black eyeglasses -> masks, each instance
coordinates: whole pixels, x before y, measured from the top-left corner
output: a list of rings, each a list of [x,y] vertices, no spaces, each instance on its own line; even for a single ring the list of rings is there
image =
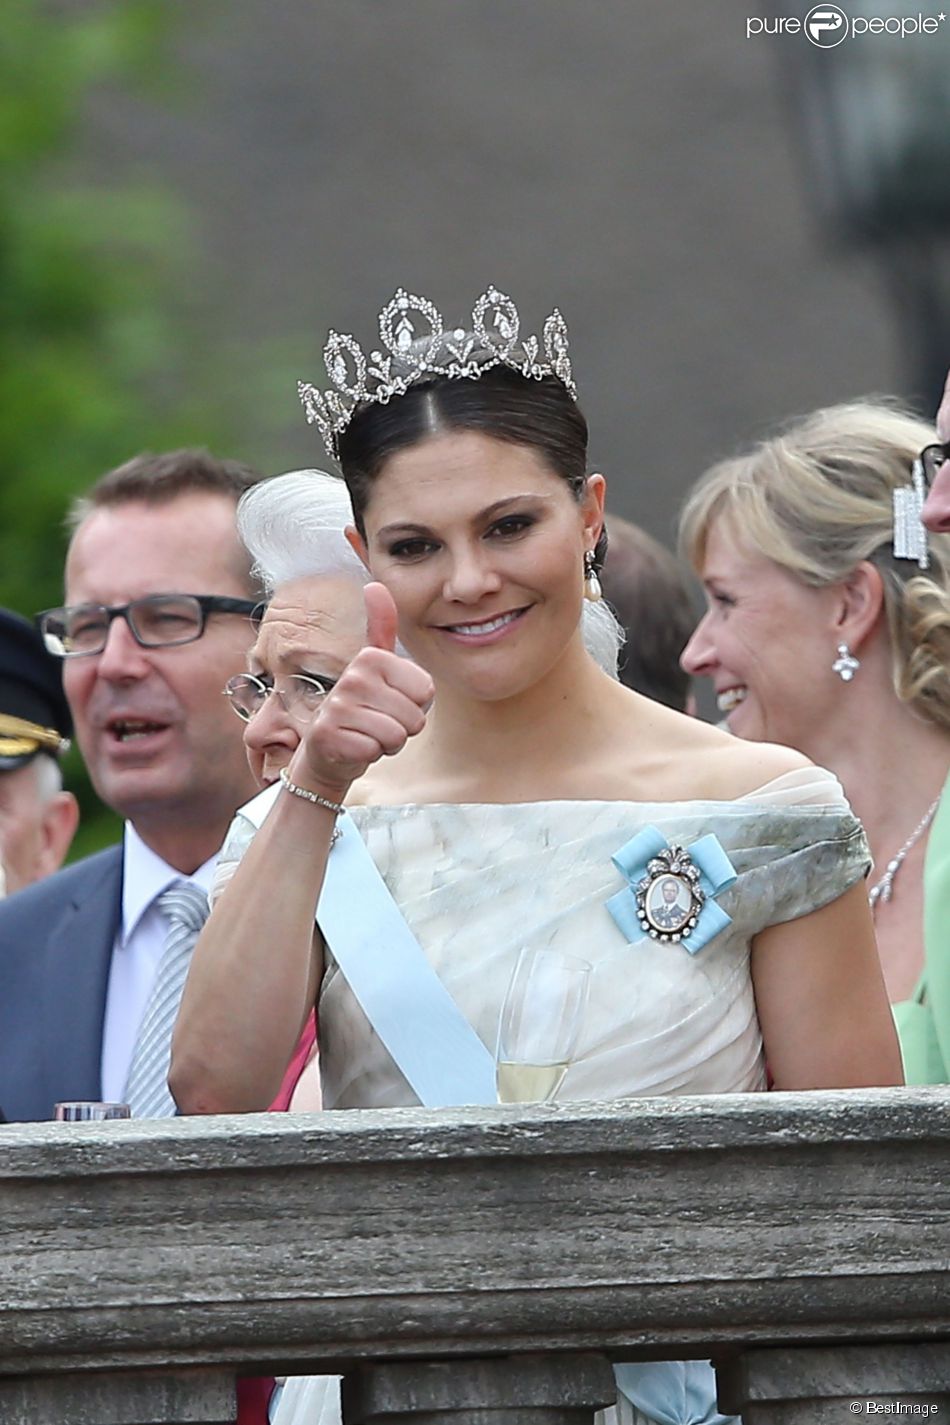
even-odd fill
[[[37,615],[36,621],[48,651],[57,656],[70,657],[97,654],[105,648],[111,623],[117,617],[123,618],[136,642],[143,647],[161,647],[182,645],[198,640],[204,633],[209,613],[229,613],[250,616],[259,606],[258,601],[217,595],[157,594],[140,598],[118,606],[87,604],[51,609]]]
[[[941,465],[950,458],[950,442],[946,443],[937,443],[929,445],[920,452],[918,459],[926,486],[928,490],[932,487],[932,483]]]
[[[335,684],[335,679],[312,677],[308,675],[289,675],[279,687],[247,672],[233,676],[227,683],[223,691],[236,715],[244,722],[249,722],[259,712],[270,695],[274,694],[288,715],[296,721],[307,723]]]

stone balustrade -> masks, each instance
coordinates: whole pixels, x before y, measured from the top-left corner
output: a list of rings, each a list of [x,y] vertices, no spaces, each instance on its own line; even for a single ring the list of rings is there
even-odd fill
[[[582,1425],[611,1392],[610,1360],[713,1356],[719,1369],[721,1403],[752,1425],[823,1425],[851,1418],[950,1418],[950,1089],[916,1089],[630,1100],[606,1104],[221,1117],[136,1122],[13,1125],[0,1129],[0,1425],[223,1425],[233,1419],[233,1377],[240,1374],[344,1372],[348,1425],[525,1425]]]

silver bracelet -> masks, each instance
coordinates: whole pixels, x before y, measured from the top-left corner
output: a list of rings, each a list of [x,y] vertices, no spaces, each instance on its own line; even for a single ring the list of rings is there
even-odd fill
[[[310,790],[299,786],[291,781],[286,768],[281,768],[279,774],[280,783],[288,792],[313,804],[318,805],[333,812],[338,815],[343,812],[344,806]]]

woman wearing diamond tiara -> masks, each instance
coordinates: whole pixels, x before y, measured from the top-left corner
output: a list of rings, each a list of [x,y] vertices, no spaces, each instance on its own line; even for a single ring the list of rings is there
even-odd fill
[[[744,738],[782,741],[835,771],[867,831],[875,862],[869,890],[884,973],[899,1030],[908,1083],[946,1083],[950,1078],[950,797],[943,794],[950,771],[950,535],[923,535],[912,481],[918,456],[921,474],[943,457],[932,427],[900,408],[864,402],[829,408],[800,419],[744,456],[718,464],[699,481],[684,509],[682,527],[685,550],[705,583],[709,609],[682,656],[687,671],[712,678],[731,731]]]
[[[473,312],[473,333],[442,333],[437,311],[401,292],[383,312],[379,329],[390,354],[365,357],[352,338],[331,337],[326,361],[335,390],[327,397],[305,387],[305,403],[338,454],[354,507],[352,541],[374,578],[365,592],[369,637],[304,734],[281,790],[209,923],[220,928],[196,950],[176,1037],[171,1086],[190,1108],[257,1108],[266,1102],[318,991],[324,1103],[333,1109],[438,1102],[416,1090],[384,1013],[425,1041],[419,993],[434,981],[490,1060],[505,990],[522,946],[568,949],[593,963],[590,1000],[577,1051],[557,1092],[558,1099],[765,1089],[767,1061],[777,1089],[898,1083],[901,1069],[862,885],[868,862],[864,838],[834,778],[787,749],[739,741],[627,690],[595,667],[578,634],[582,600],[597,598],[605,481],[586,469],[587,426],[575,400],[562,319],[549,317],[543,342],[518,343],[518,316],[509,300],[490,288]],[[346,943],[376,879],[420,952],[399,1001],[373,1019],[352,989],[364,970]],[[641,1372],[620,1368],[635,1422],[716,1420],[709,1379],[687,1379],[694,1367],[673,1366],[669,1373],[683,1408],[661,1403]],[[676,932],[654,924],[659,882],[674,875],[691,913]],[[342,856],[352,859],[353,835],[372,863],[360,885],[336,886],[331,838],[339,821]],[[306,1386],[290,1383],[277,1425],[307,1421]],[[484,1081],[474,1082],[452,1101],[485,1101]],[[257,954],[235,956],[228,947],[239,932]],[[393,654],[397,631],[415,664]],[[340,889],[348,914],[334,920]]]

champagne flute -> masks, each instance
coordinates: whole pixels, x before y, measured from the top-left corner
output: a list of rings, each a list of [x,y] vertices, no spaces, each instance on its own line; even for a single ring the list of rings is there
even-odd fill
[[[558,1090],[576,1048],[588,994],[591,964],[583,959],[554,950],[526,948],[521,951],[501,1008],[496,1059],[496,1082],[499,1102],[550,1101]]]

